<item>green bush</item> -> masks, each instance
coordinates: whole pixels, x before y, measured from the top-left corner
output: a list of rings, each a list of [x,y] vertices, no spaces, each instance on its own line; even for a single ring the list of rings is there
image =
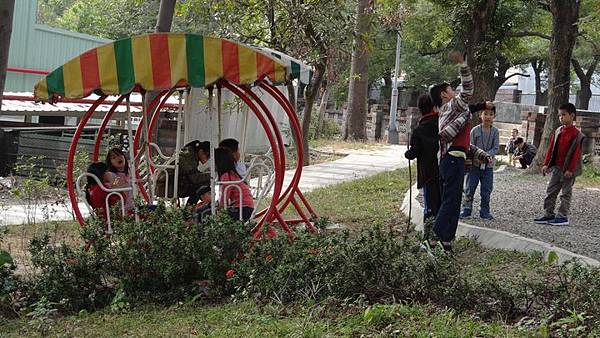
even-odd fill
[[[168,209],[161,205],[153,212],[145,212],[138,223],[131,217],[119,219],[115,217],[113,223],[113,233],[110,237],[105,234],[105,224],[101,220],[91,219],[82,231],[82,237],[89,246],[75,247],[64,244],[58,247],[51,245],[48,236],[38,237],[31,241],[30,251],[34,268],[38,271],[30,286],[35,299],[44,297],[51,302],[65,304],[60,310],[72,311],[102,307],[115,302],[114,297],[118,297],[118,303],[174,302],[198,295],[219,298],[232,292],[232,286],[226,282],[226,274],[249,241],[251,232],[239,222],[231,220],[225,213],[198,225],[192,221],[189,212],[184,209]]]
[[[21,284],[20,280],[14,274],[16,267],[10,254],[6,251],[0,249],[0,317],[10,318],[14,317],[18,314],[18,310],[21,306],[22,299],[20,294]]]
[[[468,269],[453,259],[442,256],[432,259],[418,251],[418,243],[414,238],[402,239],[381,228],[375,228],[350,236],[349,232],[317,236],[300,233],[294,242],[290,243],[284,238],[259,241],[244,260],[237,262],[236,275],[232,282],[236,285],[239,295],[265,301],[273,299],[286,303],[298,301],[320,301],[330,298],[355,300],[363,298],[372,303],[411,302],[431,303],[488,319],[517,320],[524,317],[537,318],[537,325],[559,321],[565,322],[576,313],[583,323],[577,322],[579,329],[600,316],[600,269],[583,266],[575,262],[558,267],[538,261],[532,271],[518,271],[508,275],[496,274],[484,269]]]

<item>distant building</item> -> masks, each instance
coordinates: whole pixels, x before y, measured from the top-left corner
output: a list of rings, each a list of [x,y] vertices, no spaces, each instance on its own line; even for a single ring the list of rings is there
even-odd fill
[[[111,40],[85,34],[78,33],[37,23],[38,0],[17,0],[15,4],[12,33],[9,52],[7,76],[4,95],[8,94],[31,95],[35,83],[45,75],[28,73],[32,71],[51,71],[85,51],[111,41]],[[40,119],[33,117],[29,122],[43,122],[57,124],[64,124],[64,117],[47,116]],[[2,116],[3,120],[24,121],[23,115],[31,116],[31,114],[16,114],[20,117],[10,117]],[[3,103],[3,115],[15,110],[9,109]],[[11,103],[8,99],[6,105]]]

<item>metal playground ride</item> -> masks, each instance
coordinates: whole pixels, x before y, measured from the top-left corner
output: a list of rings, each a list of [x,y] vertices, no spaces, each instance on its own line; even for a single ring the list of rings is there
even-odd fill
[[[127,191],[151,204],[156,198],[154,191],[158,174],[168,169],[174,170],[173,197],[177,195],[179,151],[183,143],[183,135],[187,133],[185,122],[196,117],[190,112],[184,111],[184,103],[191,90],[206,92],[211,135],[206,135],[211,142],[210,156],[211,186],[213,201],[218,180],[213,160],[214,147],[219,141],[223,110],[222,91],[227,90],[239,98],[255,116],[267,137],[270,150],[268,154],[254,159],[244,180],[250,184],[250,173],[257,172],[258,185],[254,192],[259,201],[272,190],[271,204],[253,215],[256,225],[253,230],[254,238],[261,236],[264,225],[279,225],[291,238],[295,234],[289,225],[303,223],[310,231],[317,232],[312,222],[318,216],[298,187],[301,175],[304,154],[302,133],[299,121],[290,102],[275,85],[283,84],[299,74],[271,53],[225,39],[182,33],[156,33],[123,39],[89,50],[54,70],[36,84],[34,92],[36,100],[52,103],[65,99],[80,99],[96,93],[99,97],[81,118],[70,145],[67,167],[68,194],[76,217],[83,228],[85,224],[78,202],[84,200],[79,182],[89,174],[74,178],[74,159],[81,134],[97,107],[111,95],[118,96],[104,117],[96,137],[91,161],[98,161],[104,132],[117,106],[123,104],[127,105],[127,125],[129,140],[130,175],[131,187],[115,189],[102,188],[111,194]],[[178,99],[176,148],[172,156],[165,156],[152,140],[161,111],[170,96],[177,93]],[[297,154],[297,163],[290,182],[284,187],[286,156],[282,134],[276,120],[261,98],[266,96],[275,101],[288,118]],[[130,104],[130,93],[140,93],[146,102],[141,113],[141,120],[134,134]],[[291,204],[299,217],[294,219],[284,219],[282,213]],[[212,213],[216,212],[213,202]],[[263,172],[268,167],[268,173]]]

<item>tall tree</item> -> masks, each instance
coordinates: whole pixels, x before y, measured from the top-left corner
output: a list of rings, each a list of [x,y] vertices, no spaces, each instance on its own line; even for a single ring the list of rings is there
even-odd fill
[[[600,60],[600,32],[597,30],[600,25],[600,16],[598,13],[600,10],[600,0],[588,0],[581,4],[580,13],[581,18],[579,21],[580,34],[577,40],[571,61],[574,70],[580,82],[580,88],[577,93],[576,104],[577,108],[587,110],[589,106],[589,102],[592,96],[591,86]]]
[[[313,108],[326,73],[329,56],[331,49],[343,49],[346,44],[347,37],[345,33],[349,24],[348,3],[344,0],[250,0],[242,2],[235,0],[224,0],[208,4],[205,0],[188,0],[182,5],[189,8],[210,7],[214,20],[213,25],[215,32],[222,36],[248,43],[266,46],[283,52],[307,61],[314,69],[313,76],[309,85],[304,88],[304,106],[301,114],[302,120],[302,130],[304,138],[304,151],[308,154],[308,135]],[[309,161],[309,156],[304,156],[306,166]]]
[[[2,96],[4,91],[5,85],[8,61],[10,43],[12,31],[12,26],[15,2],[14,0],[2,0],[0,3],[0,17],[2,20],[0,23],[0,110],[1,112],[2,100]]]
[[[368,99],[368,64],[370,52],[370,48],[369,43],[371,39],[371,21],[375,3],[375,0],[358,0],[356,12],[356,24],[353,47],[348,96],[348,109],[347,118],[348,130],[347,139],[366,140],[366,123]]]
[[[552,32],[550,44],[549,57],[548,94],[549,99],[544,128],[538,152],[531,167],[530,171],[533,172],[539,171],[545,157],[551,136],[559,125],[558,110],[559,106],[569,101],[570,78],[570,67],[574,45],[579,33],[578,28],[578,24],[580,4],[580,0],[549,0],[548,3],[543,5],[552,15]]]

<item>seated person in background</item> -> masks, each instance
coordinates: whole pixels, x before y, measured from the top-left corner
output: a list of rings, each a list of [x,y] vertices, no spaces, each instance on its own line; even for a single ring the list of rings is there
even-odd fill
[[[226,148],[230,150],[232,154],[235,161],[235,167],[238,174],[243,178],[245,178],[247,169],[244,162],[241,158],[241,154],[239,148],[239,142],[232,138],[222,140],[219,144],[219,147]]]
[[[508,141],[505,148],[506,152],[506,153],[509,157],[509,164],[514,166],[515,165],[515,161],[513,157],[514,157],[515,147],[514,143],[519,135],[519,131],[517,128],[513,128],[511,132],[511,137]]]
[[[205,164],[209,159],[210,155],[210,142],[207,141],[201,142],[197,140],[189,143],[183,147],[179,155],[178,175],[177,190],[178,198],[188,197],[186,206],[195,206],[200,198],[198,189],[203,186],[210,185],[210,172],[202,172],[198,169],[199,163]],[[166,175],[162,172],[159,176],[156,183],[156,197],[165,197]],[[174,178],[174,170],[168,169],[169,177],[168,197],[173,196]]]
[[[523,138],[517,137],[514,143],[515,147],[515,150],[513,158],[515,161],[518,160],[524,170],[532,163],[532,161],[536,154],[537,150],[534,146],[528,143],[524,142]]]
[[[202,222],[203,217],[206,215],[210,215],[211,205],[211,186],[202,186],[197,191],[200,198],[200,202],[196,205],[195,216],[198,223]]]
[[[97,215],[107,220],[106,199],[110,192],[105,192],[93,177],[87,176],[87,183],[85,187],[85,193],[88,204],[93,208]],[[100,162],[94,162],[88,166],[87,173],[94,175],[100,180],[106,189],[112,189],[111,185],[115,178],[115,174],[108,171],[107,164]],[[109,197],[109,207],[119,202],[120,197],[114,194]]]
[[[254,201],[249,187],[245,182],[233,183],[224,183],[231,181],[242,181],[242,176],[236,171],[235,161],[232,153],[228,148],[219,148],[215,149],[215,166],[219,177],[220,187],[220,195],[219,208],[227,207],[227,210],[232,219],[239,219],[241,208],[243,221],[248,221],[253,213],[254,207]],[[228,186],[229,188],[225,190]]]

